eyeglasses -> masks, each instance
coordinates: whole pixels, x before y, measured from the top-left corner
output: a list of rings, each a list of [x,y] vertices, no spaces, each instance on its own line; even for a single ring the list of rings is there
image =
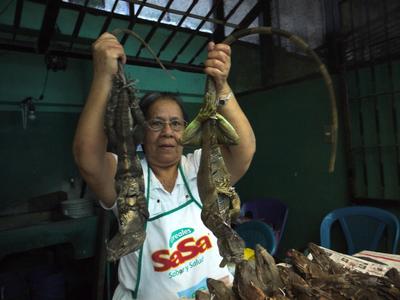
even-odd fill
[[[156,119],[152,119],[145,121],[145,122],[148,128],[154,131],[161,131],[166,125],[167,123],[171,128],[172,130],[178,132],[184,130],[187,124],[187,122],[181,119],[173,119],[169,121],[166,121],[161,119],[155,118]]]

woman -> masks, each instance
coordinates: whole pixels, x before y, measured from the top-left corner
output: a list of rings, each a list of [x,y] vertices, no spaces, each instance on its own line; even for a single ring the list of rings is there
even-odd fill
[[[151,94],[141,100],[141,106],[146,118],[146,127],[144,143],[145,158],[141,162],[145,180],[145,187],[150,216],[146,228],[146,239],[142,249],[121,258],[119,266],[119,277],[120,283],[112,299],[166,299],[191,298],[196,290],[206,288],[206,277],[231,280],[229,273],[226,268],[219,268],[220,258],[215,237],[202,223],[200,217],[201,204],[197,189],[197,174],[201,152],[198,150],[187,156],[182,155],[183,148],[178,143],[186,124],[183,110],[178,98],[170,94]],[[107,152],[107,140],[103,127],[104,114],[112,83],[112,77],[118,71],[117,62],[118,58],[125,64],[126,57],[122,46],[114,36],[104,32],[93,45],[94,76],[88,98],[81,115],[75,136],[73,149],[76,162],[84,179],[106,208],[115,208],[116,194],[114,184],[117,162],[114,154]],[[240,144],[221,148],[233,185],[247,171],[255,151],[255,138],[251,126],[232,93],[227,81],[230,68],[230,46],[222,44],[215,44],[211,42],[208,46],[208,54],[204,71],[214,79],[218,97],[225,100],[218,110],[234,126],[240,138]]]

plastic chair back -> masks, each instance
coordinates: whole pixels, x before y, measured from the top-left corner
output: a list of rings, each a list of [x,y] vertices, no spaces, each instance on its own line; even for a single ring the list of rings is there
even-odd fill
[[[245,216],[250,214],[252,219],[255,220],[261,221],[271,226],[274,232],[277,248],[283,235],[288,215],[288,210],[287,205],[278,199],[272,198],[256,198],[258,199],[251,200],[244,203],[241,208],[241,216]]]
[[[395,215],[390,212],[380,208],[364,206],[352,206],[336,209],[326,215],[323,220],[320,227],[320,232],[321,246],[328,248],[332,248],[331,239],[332,226],[335,222],[339,222],[347,244],[347,253],[351,255],[362,250],[366,250],[377,251],[380,243],[387,235],[388,249],[386,252],[390,252],[396,255],[398,245],[400,230],[399,220]]]
[[[245,242],[245,247],[255,249],[256,244],[260,244],[262,246],[272,255],[274,255],[276,251],[276,241],[274,233],[270,226],[260,221],[249,221],[238,225],[234,228],[239,235]]]

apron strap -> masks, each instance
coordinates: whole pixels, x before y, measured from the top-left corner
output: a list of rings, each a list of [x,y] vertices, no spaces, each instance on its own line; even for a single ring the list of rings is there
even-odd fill
[[[138,267],[137,271],[136,282],[134,290],[132,291],[132,295],[133,299],[137,299],[137,298],[139,287],[141,272],[142,261],[143,251],[143,244],[140,248],[139,252],[138,263]],[[148,208],[149,199],[150,193],[150,166],[148,165],[147,183],[146,200],[146,207]],[[145,230],[146,232],[147,225],[147,221],[145,224]]]
[[[188,192],[190,197],[201,210],[202,208],[202,206],[192,194],[188,184],[186,178],[182,169],[181,164],[179,164],[178,168],[180,173],[183,179],[184,183],[184,184]]]

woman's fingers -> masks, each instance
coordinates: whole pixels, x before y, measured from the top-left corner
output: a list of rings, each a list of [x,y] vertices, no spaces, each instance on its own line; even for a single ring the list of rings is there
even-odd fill
[[[120,59],[122,63],[126,64],[126,57],[125,52],[123,47],[115,36],[109,33],[105,32],[92,44],[93,58],[95,71],[99,74],[110,75],[114,75],[118,71],[118,67],[117,60]]]

